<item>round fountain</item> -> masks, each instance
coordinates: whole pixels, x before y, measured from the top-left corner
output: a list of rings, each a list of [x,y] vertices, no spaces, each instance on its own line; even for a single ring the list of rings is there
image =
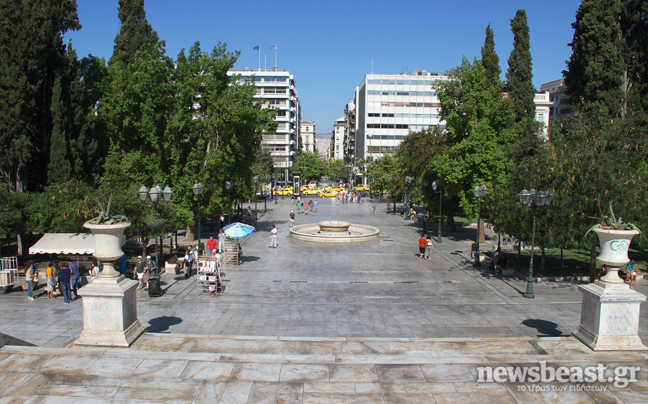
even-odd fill
[[[330,242],[339,243],[360,242],[374,240],[379,238],[379,229],[375,227],[351,223],[344,221],[323,221],[313,224],[307,224],[294,226],[290,230],[291,237],[297,239],[314,242]]]

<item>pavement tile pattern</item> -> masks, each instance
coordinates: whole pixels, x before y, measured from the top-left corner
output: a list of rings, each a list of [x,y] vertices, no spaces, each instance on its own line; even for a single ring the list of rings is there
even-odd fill
[[[80,300],[64,306],[60,298],[49,300],[38,288],[35,301],[27,301],[26,292],[16,291],[0,297],[0,332],[37,346],[6,345],[0,349],[0,403],[109,403],[141,402],[190,403],[640,403],[648,402],[648,352],[593,352],[569,335],[579,324],[581,295],[575,282],[546,282],[535,284],[536,299],[523,298],[526,282],[498,277],[470,264],[469,250],[477,228],[467,227],[455,234],[444,226],[443,243],[436,243],[430,261],[418,258],[419,224],[383,212],[388,200],[379,201],[377,214],[372,214],[371,203],[336,205],[334,200],[320,200],[319,212],[299,215],[296,224],[314,223],[321,220],[343,220],[379,227],[380,241],[354,244],[316,244],[289,239],[289,212],[295,208],[288,199],[268,204],[268,212],[260,214],[256,233],[243,241],[244,264],[225,267],[227,290],[217,298],[198,293],[196,278],[162,274],[164,293],[159,299],[138,290],[138,317],[148,331],[128,349],[74,346],[74,341],[83,330]],[[621,366],[640,366],[637,381],[619,389],[611,383],[580,384],[590,389],[576,389],[577,384],[551,383],[479,382],[479,366],[534,366],[543,360],[549,366],[590,366],[605,363],[608,373]],[[648,344],[647,306],[643,304],[640,337]],[[279,248],[269,248],[269,230],[274,223],[279,231]],[[648,294],[648,281],[640,280],[635,289]],[[437,226],[428,226],[429,233],[436,239]],[[494,249],[494,242],[488,241],[482,249]]]

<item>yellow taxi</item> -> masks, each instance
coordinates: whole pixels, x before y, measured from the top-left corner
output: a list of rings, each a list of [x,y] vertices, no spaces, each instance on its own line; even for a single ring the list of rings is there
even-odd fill
[[[276,191],[276,195],[283,196],[281,195],[286,196],[291,195],[293,194],[293,190],[291,187],[287,187]]]
[[[371,189],[367,186],[364,185],[354,186],[354,190],[360,192],[364,191],[368,191]]]
[[[327,190],[329,191],[325,191],[322,196],[325,197],[335,197],[338,193],[337,191],[333,190]]]
[[[303,195],[316,195],[320,197],[322,196],[324,192],[319,189],[315,188],[308,188],[305,190],[303,190]]]

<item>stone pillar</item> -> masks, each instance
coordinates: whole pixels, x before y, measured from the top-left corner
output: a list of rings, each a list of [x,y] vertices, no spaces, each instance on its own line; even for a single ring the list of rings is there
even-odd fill
[[[79,293],[83,298],[83,308],[84,330],[75,344],[82,345],[129,347],[145,330],[137,317],[136,291],[138,282],[133,280],[128,280],[113,269],[114,261],[123,255],[121,248],[122,235],[125,228],[129,227],[131,223],[120,223],[112,225],[92,225],[87,222],[84,226],[92,231],[95,241],[95,250],[94,257],[102,261],[104,268],[94,281],[80,289]]]
[[[579,291],[583,294],[582,301],[581,321],[578,330],[573,333],[576,338],[595,351],[605,350],[612,351],[635,350],[648,350],[648,347],[644,346],[638,335],[641,303],[646,300],[646,296],[629,288],[629,285],[622,283],[608,284],[598,281],[593,284],[579,286]]]
[[[579,286],[579,291],[583,294],[580,325],[573,335],[587,346],[596,351],[604,350],[611,351],[638,350],[648,350],[643,344],[638,335],[641,302],[646,301],[646,296],[631,289],[618,275],[619,268],[629,262],[628,251],[632,237],[640,232],[633,230],[617,230],[593,228],[598,235],[601,247],[601,252],[597,259],[607,267],[608,273],[601,280],[589,285]]]

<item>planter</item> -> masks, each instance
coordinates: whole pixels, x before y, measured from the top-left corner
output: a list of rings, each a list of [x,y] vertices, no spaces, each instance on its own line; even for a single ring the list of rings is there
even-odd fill
[[[95,242],[95,251],[93,255],[97,259],[101,260],[104,265],[104,269],[100,272],[99,277],[108,277],[115,278],[119,276],[119,272],[115,271],[113,267],[113,262],[119,258],[124,254],[121,248],[121,246],[125,240],[123,233],[125,229],[132,225],[128,222],[120,223],[108,225],[104,224],[91,224],[87,222],[83,226],[92,232]]]
[[[601,252],[597,259],[606,266],[608,273],[600,279],[605,283],[625,283],[618,275],[619,268],[629,262],[628,252],[632,238],[640,232],[636,230],[611,230],[596,228],[592,230],[596,232],[599,238]]]
[[[113,266],[115,261],[124,254],[121,248],[124,240],[123,232],[131,223],[126,222],[109,225],[84,223],[84,227],[90,229],[94,236],[95,244],[95,250],[94,257],[102,261],[104,268],[93,282],[81,288],[78,295],[82,295],[84,331],[74,344],[79,345],[129,347],[145,330],[137,318],[137,309],[136,290],[138,282],[126,279],[115,270]]]

